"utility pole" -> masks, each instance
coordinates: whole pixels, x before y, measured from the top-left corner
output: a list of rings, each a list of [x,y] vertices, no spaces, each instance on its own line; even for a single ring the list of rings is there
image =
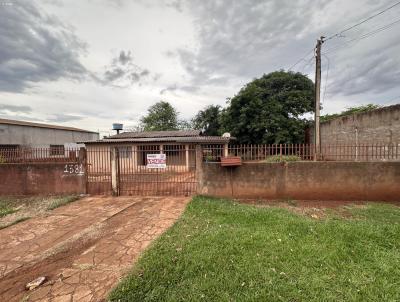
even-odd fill
[[[320,143],[320,100],[321,78],[321,47],[324,42],[325,37],[321,36],[317,41],[315,52],[316,63],[315,82],[315,115],[314,122],[315,120],[314,131],[314,162],[320,158],[320,150],[321,152]]]

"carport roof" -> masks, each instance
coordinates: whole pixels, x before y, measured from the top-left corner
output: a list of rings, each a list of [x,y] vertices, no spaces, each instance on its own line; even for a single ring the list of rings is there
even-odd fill
[[[132,132],[125,132],[111,136],[107,137],[103,139],[91,141],[87,141],[81,142],[87,144],[108,144],[131,143],[191,143],[214,144],[229,143],[229,141],[236,138],[231,137],[217,136],[204,136],[200,130],[181,130],[177,131],[154,131]]]

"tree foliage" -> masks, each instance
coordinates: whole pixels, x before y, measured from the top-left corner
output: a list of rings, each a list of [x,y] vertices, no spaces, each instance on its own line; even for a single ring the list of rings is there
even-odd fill
[[[365,105],[357,106],[353,107],[349,107],[345,110],[340,113],[334,114],[327,114],[320,117],[320,121],[323,122],[331,120],[336,118],[350,115],[360,113],[366,112],[380,108],[380,106],[378,105],[372,104],[369,104]]]
[[[279,71],[264,75],[260,78],[254,80],[246,85],[230,100],[227,108],[223,110],[222,117],[222,121],[223,129],[236,137],[239,143],[301,143],[304,139],[304,130],[306,121],[301,115],[313,111],[314,89],[314,85],[312,81],[300,73]]]
[[[201,110],[200,110],[192,120],[192,125],[194,129],[203,130],[204,135],[216,136],[221,135],[221,107],[217,105],[211,105]]]
[[[169,103],[164,101],[160,101],[150,107],[149,107],[147,115],[141,118],[142,127],[144,131],[157,131],[178,130],[179,128],[178,113],[176,109],[171,105]]]

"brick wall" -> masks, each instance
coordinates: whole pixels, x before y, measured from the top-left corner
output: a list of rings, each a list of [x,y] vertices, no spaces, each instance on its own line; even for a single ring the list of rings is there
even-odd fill
[[[400,201],[400,162],[295,162],[286,164],[276,163],[246,163],[241,166],[232,168],[223,167],[218,163],[204,163],[198,176],[199,185],[198,194],[225,197],[244,198],[255,199],[259,198],[272,199],[284,199],[288,198],[302,200],[347,200],[382,201]]]
[[[74,163],[41,163],[25,164],[0,164],[0,195],[30,195],[53,194],[78,194],[86,192],[86,178],[83,165]]]
[[[354,145],[359,144],[400,144],[400,104],[389,106],[371,111],[338,118],[322,123],[320,128],[321,132],[321,145],[327,145],[350,144]],[[314,140],[314,130],[312,126],[308,131],[309,142],[312,143]]]

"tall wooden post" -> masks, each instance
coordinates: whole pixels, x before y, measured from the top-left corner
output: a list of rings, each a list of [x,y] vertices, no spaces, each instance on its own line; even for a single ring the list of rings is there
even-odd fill
[[[316,61],[315,84],[315,124],[314,129],[315,127],[314,144],[315,149],[314,152],[314,160],[318,160],[320,157],[320,129],[320,100],[321,78],[321,46],[324,41],[324,37],[320,37],[317,41],[316,49],[315,54]]]

